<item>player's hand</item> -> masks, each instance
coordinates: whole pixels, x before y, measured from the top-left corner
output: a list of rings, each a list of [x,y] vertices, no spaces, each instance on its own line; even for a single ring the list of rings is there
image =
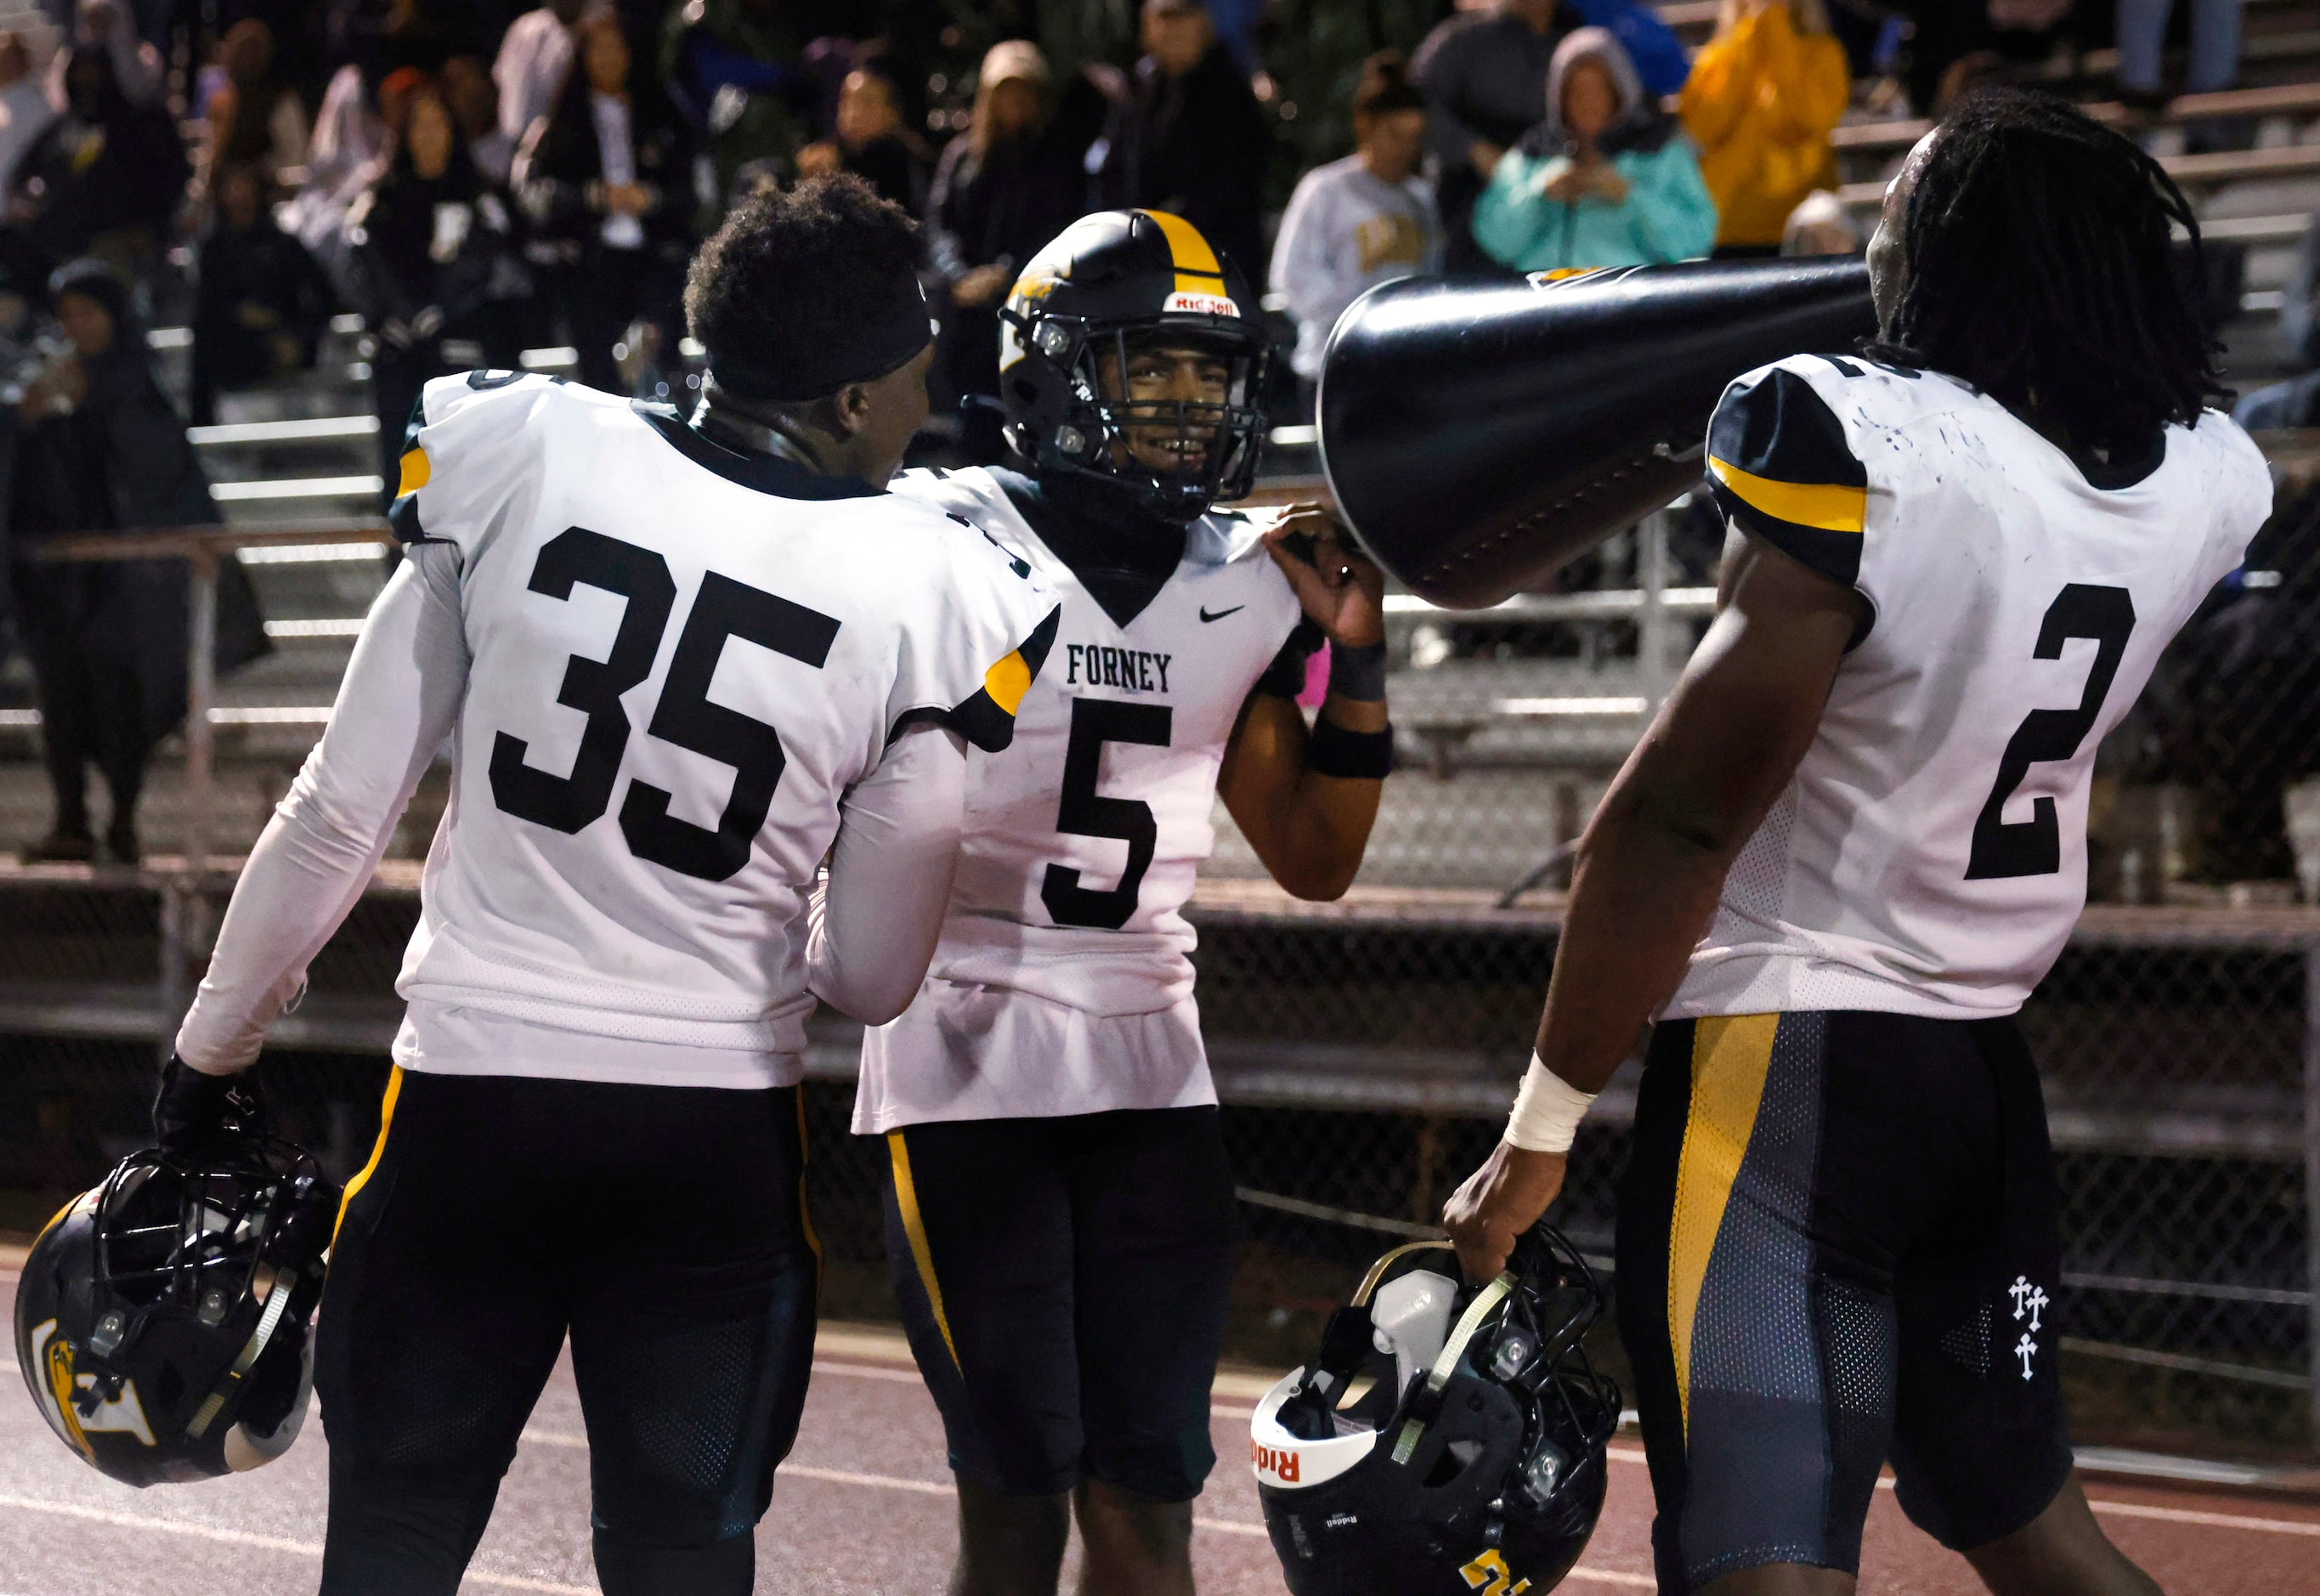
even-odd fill
[[[200,1155],[258,1136],[262,1129],[265,1105],[256,1078],[246,1073],[214,1076],[195,1070],[173,1055],[163,1071],[153,1109],[153,1127],[157,1143],[166,1152],[184,1156]]]
[[[1575,204],[1590,192],[1590,181],[1581,168],[1574,166],[1569,168],[1544,185],[1541,191],[1545,198],[1562,204]]]
[[[1590,169],[1588,180],[1589,189],[1606,204],[1617,206],[1625,203],[1630,192],[1630,186],[1612,165],[1605,163]]]
[[[1447,1199],[1442,1220],[1455,1245],[1469,1280],[1484,1283],[1502,1273],[1517,1240],[1538,1221],[1561,1191],[1567,1164],[1564,1155],[1527,1151],[1501,1141],[1484,1163]]]
[[[1296,504],[1264,534],[1270,553],[1291,584],[1305,612],[1334,643],[1348,648],[1368,648],[1383,640],[1383,575],[1355,545],[1335,513],[1319,503]]]

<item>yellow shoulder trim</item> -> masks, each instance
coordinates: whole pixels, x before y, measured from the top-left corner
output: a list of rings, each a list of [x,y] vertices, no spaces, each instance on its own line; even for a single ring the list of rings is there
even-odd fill
[[[1019,649],[1011,652],[989,668],[983,680],[984,690],[998,707],[1012,717],[1033,680],[1033,672]]]
[[[396,497],[410,494],[426,485],[431,477],[431,463],[423,448],[414,445],[400,458],[400,477]]]
[[[1790,523],[1836,532],[1860,534],[1864,530],[1866,488],[1839,485],[1799,485],[1757,476],[1711,456],[1708,462],[1711,472],[1726,488],[1764,514]]]

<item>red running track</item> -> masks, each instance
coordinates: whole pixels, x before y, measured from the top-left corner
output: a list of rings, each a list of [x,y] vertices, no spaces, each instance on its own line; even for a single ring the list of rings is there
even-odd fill
[[[74,1460],[50,1434],[12,1371],[0,1384],[0,1596],[174,1596],[189,1591],[281,1596],[314,1590],[324,1517],[325,1440],[314,1422],[286,1458],[252,1476],[140,1492],[110,1483]],[[828,1596],[913,1596],[941,1591],[953,1544],[952,1505],[937,1415],[896,1335],[879,1329],[826,1328],[800,1437],[758,1536],[760,1591]],[[2107,1528],[2168,1591],[2206,1596],[2320,1596],[2320,1505],[2102,1483],[2089,1487]],[[535,1413],[464,1589],[481,1596],[523,1591],[594,1596],[588,1547],[586,1461],[576,1397],[566,1369],[559,1369]],[[1220,1382],[1213,1421],[1220,1465],[1197,1510],[1196,1557],[1203,1596],[1278,1596],[1282,1590],[1246,1464],[1247,1401],[1263,1382],[1228,1376]],[[1648,1541],[1651,1497],[1639,1445],[1616,1444],[1609,1506],[1593,1544],[1565,1588],[1575,1594],[1652,1588]],[[1964,1564],[1915,1531],[1881,1491],[1869,1523],[1861,1589],[1865,1596],[1966,1596],[1980,1589]],[[0,1271],[0,1300],[13,1313],[14,1275]]]

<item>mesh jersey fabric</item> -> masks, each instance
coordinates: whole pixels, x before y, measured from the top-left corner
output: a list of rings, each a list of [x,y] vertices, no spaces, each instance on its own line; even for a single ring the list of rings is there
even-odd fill
[[[2085,900],[2085,819],[2096,748],[2133,703],[2164,647],[2216,582],[2236,566],[2270,505],[2269,470],[2246,434],[2219,413],[2168,430],[2147,461],[2078,463],[1988,396],[1949,376],[1834,357],[1800,356],[1743,376],[1725,393],[1708,431],[1710,485],[1731,523],[1864,596],[1874,618],[1839,668],[1815,739],[1790,785],[1732,865],[1716,916],[1665,1015],[1692,1017],[1811,1009],[1862,1009],[1971,1018],[2015,1011],[2062,948]]]

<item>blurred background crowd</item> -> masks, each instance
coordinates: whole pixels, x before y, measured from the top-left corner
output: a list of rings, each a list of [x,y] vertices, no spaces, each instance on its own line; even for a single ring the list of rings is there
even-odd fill
[[[383,503],[405,416],[430,376],[565,349],[576,380],[635,396],[684,402],[701,379],[678,304],[686,261],[738,195],[820,173],[854,171],[923,221],[925,285],[942,322],[935,413],[918,457],[961,464],[1000,459],[996,313],[1021,265],[1077,214],[1111,205],[1161,207],[1192,221],[1255,283],[1295,378],[1275,399],[1282,426],[1310,422],[1324,343],[1339,312],[1372,285],[1416,273],[1518,273],[1702,258],[1859,250],[1861,206],[1840,204],[1833,132],[1846,117],[1934,114],[1971,87],[2115,49],[2115,97],[2155,117],[2169,88],[2216,89],[2235,78],[2243,1],[2105,0],[1732,0],[1671,8],[1618,0],[554,0],[530,10],[512,0],[0,0],[0,497],[18,642],[33,665],[57,822],[32,858],[137,857],[136,801],[145,759],[183,706],[183,567],[173,563],[34,567],[21,557],[46,535],[219,520],[187,434],[305,378],[334,329],[358,326]],[[231,667],[267,647],[246,576],[228,562],[219,661]],[[113,792],[112,834],[95,836],[83,788],[93,767]],[[152,342],[185,331],[187,367],[157,381]],[[2186,45],[2180,85],[2161,82],[2170,27]],[[2189,129],[2187,148],[2227,146],[2229,121]]]

